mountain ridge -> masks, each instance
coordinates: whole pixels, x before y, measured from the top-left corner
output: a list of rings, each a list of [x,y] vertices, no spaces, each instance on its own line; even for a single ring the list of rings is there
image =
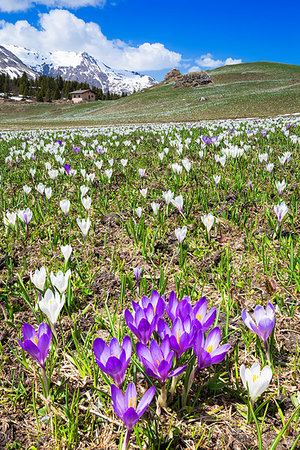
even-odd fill
[[[123,70],[114,69],[99,61],[91,55],[86,52],[78,52],[56,51],[45,53],[41,53],[37,51],[14,45],[3,44],[0,47],[0,72],[11,74],[16,76],[21,75],[25,71],[31,78],[40,75],[46,75],[55,78],[60,76],[65,80],[82,82],[86,82],[91,86],[101,88],[104,93],[109,92],[121,95],[123,93],[129,94],[153,86],[157,83],[155,79],[147,75],[142,75],[136,72]],[[12,60],[14,65],[14,71],[9,64]],[[10,53],[10,59],[7,61],[6,53]],[[5,68],[5,61],[7,63]]]

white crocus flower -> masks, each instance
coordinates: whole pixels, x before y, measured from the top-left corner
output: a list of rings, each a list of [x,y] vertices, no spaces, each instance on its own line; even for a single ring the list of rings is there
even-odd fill
[[[169,205],[169,203],[173,200],[174,194],[174,193],[170,191],[172,190],[167,190],[169,191],[164,191],[163,190],[162,195],[165,200],[167,205]]]
[[[68,211],[69,213],[70,205],[70,201],[67,199],[65,199],[60,201],[60,207],[64,214],[67,215]]]
[[[65,246],[61,246],[61,251],[64,257],[66,262],[68,261],[71,255],[72,251],[72,247],[71,245],[67,245]]]
[[[142,212],[142,208],[141,207],[137,207],[135,210],[136,213],[139,219],[141,218]]]
[[[265,366],[261,371],[259,363],[254,363],[250,369],[245,367],[244,363],[240,366],[240,374],[244,387],[249,390],[249,394],[252,404],[254,404],[257,398],[266,390],[269,385],[272,378],[272,372],[271,367]]]
[[[84,197],[87,193],[89,189],[89,187],[84,185],[82,185],[81,187],[80,185],[81,197]]]
[[[142,177],[144,177],[146,170],[147,169],[140,169],[142,168],[138,169],[139,175]]]
[[[284,201],[281,201],[283,202],[279,205],[275,205],[274,208],[274,210],[277,216],[279,222],[281,223],[284,217],[288,211],[288,208]]]
[[[160,204],[158,203],[152,202],[151,205],[153,211],[155,216],[157,216],[160,206]]]
[[[127,166],[128,160],[129,159],[121,159],[120,161],[122,166],[125,167]]]
[[[282,193],[286,187],[286,183],[284,178],[281,182],[279,181],[275,182],[275,185],[278,191],[280,197]]]
[[[45,186],[41,183],[40,183],[36,186],[36,190],[42,195],[44,194]]]
[[[108,162],[111,167],[112,167],[114,163],[114,159],[112,158],[113,159],[108,159]]]
[[[13,212],[11,214],[8,210],[5,215],[4,213],[4,222],[6,226],[11,225],[15,226],[16,221],[17,213]]]
[[[87,235],[91,224],[91,222],[89,218],[86,219],[88,220],[82,219],[81,221],[78,217],[77,219],[77,223],[81,231],[85,239]]]
[[[265,167],[268,172],[271,173],[274,167],[274,164],[272,163],[270,163],[265,166]]]
[[[172,204],[181,212],[183,211],[183,196],[181,195],[178,196],[174,198],[176,199],[172,200]]]
[[[27,226],[32,219],[33,213],[28,207],[26,210],[18,210],[18,216],[20,219],[21,220],[26,223]]]
[[[140,189],[140,192],[143,197],[146,198],[148,189],[146,188],[144,189]]]
[[[48,288],[45,294],[42,298],[39,303],[39,306],[42,312],[46,315],[53,326],[54,326],[57,321],[59,314],[63,307],[65,302],[65,295],[60,296],[60,295],[56,290],[55,294],[49,289]]]
[[[46,280],[46,270],[44,266],[42,266],[40,270],[36,269],[34,273],[30,272],[30,277],[31,281],[37,288],[38,289],[42,291],[44,290],[44,288]]]
[[[98,169],[101,170],[103,163],[103,161],[95,161],[95,164]]]
[[[203,223],[206,228],[208,233],[209,233],[212,227],[215,220],[215,217],[210,213],[201,217],[201,219]]]
[[[184,227],[176,229],[175,230],[175,235],[178,240],[179,244],[181,245],[181,244],[185,238],[187,233],[187,228],[185,225]]]
[[[107,175],[109,182],[110,180],[113,172],[112,169],[106,169],[105,172],[106,177]]]
[[[216,184],[218,185],[221,179],[221,176],[219,175],[214,175],[213,178]]]
[[[29,185],[24,185],[23,188],[23,190],[27,196],[31,191],[31,187],[27,186]]]
[[[53,272],[51,272],[50,277],[51,282],[52,284],[61,294],[67,290],[69,277],[71,276],[71,271],[70,269],[64,274],[60,269],[55,276]]]
[[[45,189],[45,195],[48,200],[51,198],[52,194],[52,188],[50,187],[46,188]]]
[[[186,158],[185,157],[182,161],[182,164],[184,168],[185,168],[188,173],[189,173],[189,172],[191,168],[191,162]]]
[[[86,197],[82,197],[81,200],[83,206],[88,212],[91,206],[92,200],[89,196],[88,196]]]
[[[36,169],[30,168],[30,173],[33,178],[34,178],[36,171]]]

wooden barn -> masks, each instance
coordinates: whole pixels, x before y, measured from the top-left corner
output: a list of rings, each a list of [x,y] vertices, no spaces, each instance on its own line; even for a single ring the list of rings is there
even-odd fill
[[[95,93],[90,90],[91,89],[87,89],[85,90],[80,90],[74,91],[70,93],[72,97],[72,102],[75,103],[86,102],[90,102],[95,101]]]

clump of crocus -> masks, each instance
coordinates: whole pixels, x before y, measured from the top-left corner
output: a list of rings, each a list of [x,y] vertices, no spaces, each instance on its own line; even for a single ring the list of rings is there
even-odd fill
[[[171,349],[169,336],[165,336],[160,345],[154,340],[151,341],[149,348],[139,341],[136,346],[137,355],[145,367],[145,371],[148,376],[158,379],[162,386],[161,394],[158,400],[158,412],[161,407],[167,407],[166,386],[165,384],[168,378],[178,376],[186,369],[186,365],[177,368],[173,370],[172,369],[174,353]]]
[[[97,364],[103,372],[109,375],[113,380],[116,385],[120,388],[122,388],[125,376],[125,373],[129,363],[131,357],[132,351],[132,345],[131,340],[129,336],[125,336],[121,348],[118,339],[114,338],[110,341],[109,347],[101,338],[97,338],[94,340],[93,347],[95,358]]]
[[[40,324],[37,333],[35,330],[30,324],[26,323],[23,326],[23,336],[24,342],[18,339],[17,340],[22,349],[32,356],[38,363],[41,367],[42,371],[46,396],[48,396],[48,380],[46,372],[46,361],[50,348],[52,335],[50,327],[44,322]]]
[[[189,348],[193,345],[193,341],[197,330],[196,325],[194,324],[189,316],[188,316],[183,320],[179,317],[176,318],[173,323],[171,329],[168,325],[163,319],[159,319],[157,327],[158,333],[163,340],[167,335],[170,340],[170,347],[172,351],[174,351],[176,358],[179,359],[182,354]]]
[[[163,316],[165,307],[164,298],[159,296],[158,291],[153,291],[150,299],[144,295],[139,303],[132,301],[132,305],[134,310],[134,316],[127,308],[125,311],[125,320],[127,325],[130,329],[143,344],[148,344],[151,336],[156,327],[158,319]]]
[[[127,431],[123,445],[122,450],[126,450],[128,446],[130,437],[133,429],[135,425],[142,416],[150,404],[155,394],[155,387],[153,386],[149,389],[146,392],[140,400],[138,405],[137,400],[137,393],[136,388],[134,383],[130,383],[127,388],[125,395],[114,385],[111,386],[111,391],[112,405],[114,410],[116,414],[124,423],[126,427]]]
[[[242,318],[246,326],[256,334],[263,340],[267,356],[268,361],[270,361],[270,355],[269,350],[268,339],[274,327],[275,323],[275,311],[273,305],[269,302],[265,310],[261,305],[257,305],[254,310],[254,320],[247,311],[243,308],[242,314]]]

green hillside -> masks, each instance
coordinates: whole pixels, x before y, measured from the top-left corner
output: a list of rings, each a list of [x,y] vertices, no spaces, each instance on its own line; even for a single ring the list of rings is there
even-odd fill
[[[152,122],[189,121],[208,119],[213,119],[266,116],[285,114],[300,113],[300,66],[266,62],[258,62],[227,66],[209,71],[214,84],[197,88],[174,88],[172,83],[166,84],[162,83],[146,90],[115,101],[101,101],[90,104],[77,105],[53,104],[31,105],[0,105],[0,122],[4,128],[56,126],[74,126]],[[200,97],[205,97],[206,101],[200,101]]]

